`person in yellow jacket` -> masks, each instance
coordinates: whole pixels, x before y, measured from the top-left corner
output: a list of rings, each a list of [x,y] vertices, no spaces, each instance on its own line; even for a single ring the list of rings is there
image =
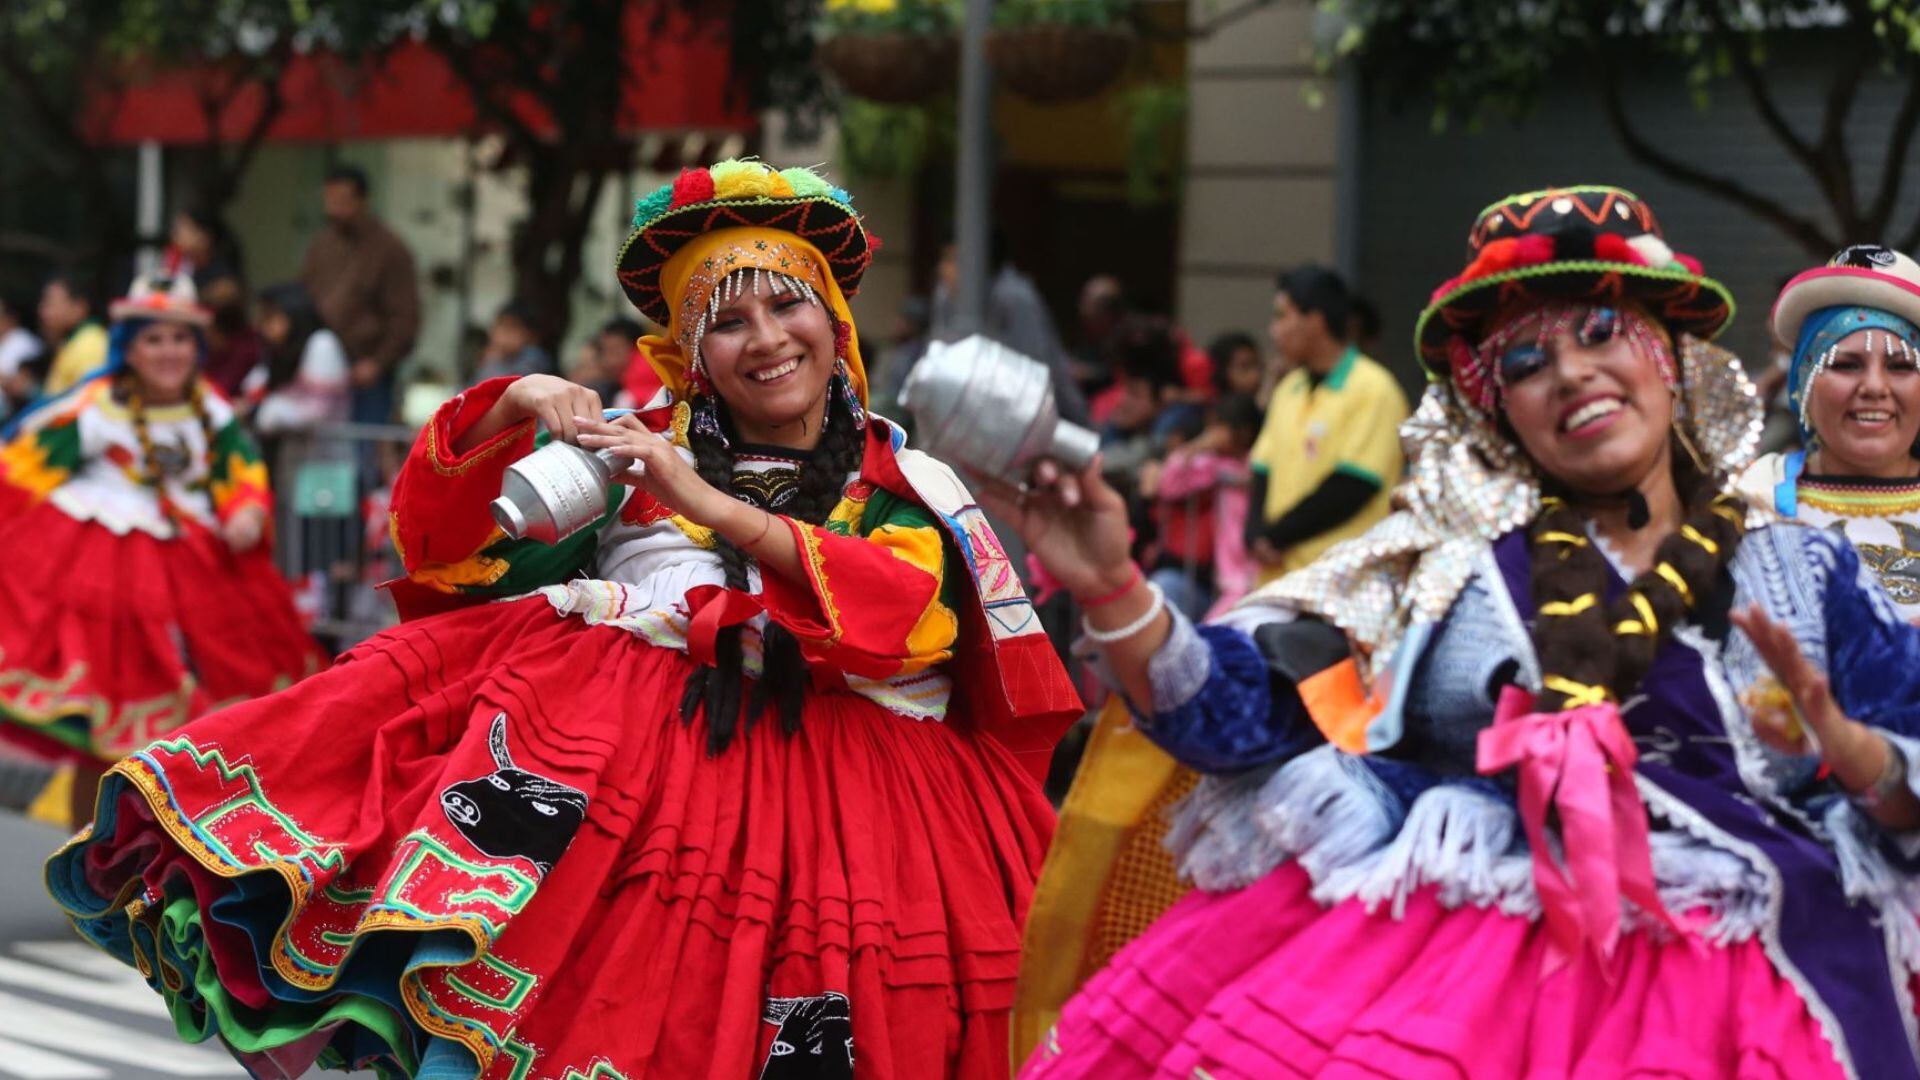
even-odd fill
[[[43,339],[49,343],[59,343],[42,389],[43,396],[51,397],[69,389],[106,362],[109,340],[107,332],[94,317],[92,302],[71,276],[57,273],[45,283],[37,309]]]
[[[1394,375],[1348,340],[1351,297],[1341,277],[1326,268],[1305,265],[1279,275],[1269,335],[1290,371],[1277,385],[1269,402],[1266,420],[1250,454],[1254,480],[1245,532],[1247,549],[1262,565],[1262,584],[1308,564],[1335,543],[1360,535],[1386,515],[1404,464],[1397,430],[1408,415],[1407,401]]]

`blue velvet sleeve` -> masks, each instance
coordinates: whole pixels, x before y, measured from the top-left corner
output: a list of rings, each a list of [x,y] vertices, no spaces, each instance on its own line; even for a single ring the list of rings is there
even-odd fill
[[[1323,741],[1288,678],[1279,672],[1254,638],[1239,630],[1216,626],[1194,627],[1182,619],[1149,670],[1156,691],[1151,716],[1137,714],[1142,732],[1186,766],[1208,773],[1235,772],[1289,758]]]
[[[1828,652],[1828,673],[1837,703],[1849,717],[1907,738],[1920,738],[1920,630],[1906,622],[1870,575],[1864,572],[1855,549],[1842,539],[1822,536],[1824,555],[1832,564],[1824,592]]]

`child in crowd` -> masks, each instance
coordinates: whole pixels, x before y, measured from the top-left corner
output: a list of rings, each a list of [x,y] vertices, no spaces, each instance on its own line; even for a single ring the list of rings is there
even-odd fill
[[[552,356],[540,343],[536,318],[530,306],[523,301],[513,300],[504,305],[495,317],[488,334],[488,339],[473,380],[475,385],[492,378],[538,374],[553,374],[556,370]]]
[[[1246,552],[1242,532],[1248,509],[1248,453],[1263,421],[1261,411],[1252,396],[1236,393],[1218,399],[1201,429],[1172,447],[1164,461],[1152,464],[1142,474],[1142,493],[1153,500],[1153,519],[1158,532],[1158,552],[1150,579],[1160,586],[1170,602],[1194,619],[1228,608],[1248,591],[1257,576],[1257,567]]]

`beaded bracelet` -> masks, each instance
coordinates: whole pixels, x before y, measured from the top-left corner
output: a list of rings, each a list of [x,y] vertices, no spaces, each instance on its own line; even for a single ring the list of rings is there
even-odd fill
[[[1110,592],[1082,603],[1082,609],[1092,609],[1108,605],[1120,599],[1133,589],[1142,580],[1143,575],[1137,563],[1130,563],[1130,576],[1125,584]]]
[[[1157,585],[1149,582],[1147,587],[1154,599],[1145,613],[1127,625],[1110,631],[1097,630],[1083,615],[1081,628],[1086,638],[1095,644],[1108,645],[1129,639],[1144,631],[1166,608],[1164,593]]]

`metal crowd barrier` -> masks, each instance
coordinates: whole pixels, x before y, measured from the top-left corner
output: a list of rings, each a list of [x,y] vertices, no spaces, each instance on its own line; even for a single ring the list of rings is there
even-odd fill
[[[276,561],[294,590],[296,603],[315,635],[338,653],[398,621],[391,601],[377,586],[402,572],[387,529],[390,489],[415,437],[414,429],[399,425],[334,423],[308,431],[261,438],[272,475],[276,509]]]

